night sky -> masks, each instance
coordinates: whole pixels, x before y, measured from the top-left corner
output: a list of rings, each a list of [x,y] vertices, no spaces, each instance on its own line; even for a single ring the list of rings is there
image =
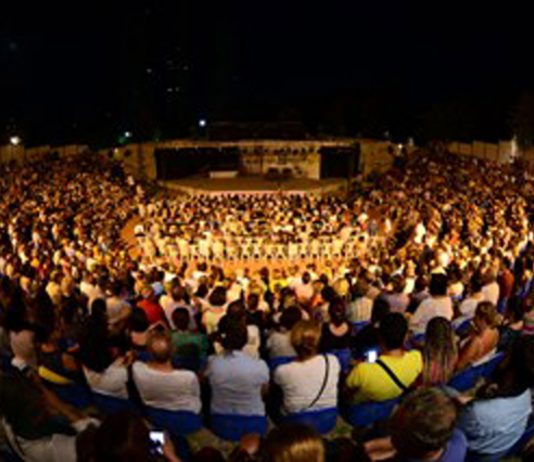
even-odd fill
[[[492,140],[512,136],[511,115],[520,96],[531,90],[533,35],[528,24],[529,14],[507,3],[455,7],[452,2],[425,2],[425,6],[407,2],[326,1],[318,3],[290,1],[132,1],[113,1],[104,2],[13,2],[3,4],[0,19],[0,139],[3,143],[13,134],[20,134],[28,145],[79,141],[99,145],[116,143],[120,134],[130,130],[137,141],[189,135],[199,119],[240,123],[295,122],[308,134],[381,136],[387,129],[393,138],[443,136]]]

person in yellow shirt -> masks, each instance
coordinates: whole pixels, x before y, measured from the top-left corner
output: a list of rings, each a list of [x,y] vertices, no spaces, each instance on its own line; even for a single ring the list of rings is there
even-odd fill
[[[369,361],[356,365],[346,379],[346,386],[352,393],[352,403],[359,403],[369,401],[384,401],[396,398],[403,394],[415,381],[422,371],[423,365],[422,354],[418,351],[404,351],[404,344],[408,329],[407,321],[401,313],[390,313],[381,321],[379,330],[383,348],[383,352],[374,363]]]

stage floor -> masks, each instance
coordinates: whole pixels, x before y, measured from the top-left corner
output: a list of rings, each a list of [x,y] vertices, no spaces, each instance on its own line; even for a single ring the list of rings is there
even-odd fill
[[[269,180],[259,177],[238,177],[236,178],[189,178],[180,180],[166,181],[160,181],[159,184],[169,189],[193,195],[204,194],[270,194],[278,192],[283,192],[295,194],[315,194],[334,193],[343,191],[346,186],[346,180],[342,179],[312,180],[314,179],[293,179],[278,181]]]

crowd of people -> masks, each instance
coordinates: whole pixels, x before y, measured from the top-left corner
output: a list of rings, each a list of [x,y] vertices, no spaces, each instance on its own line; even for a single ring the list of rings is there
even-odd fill
[[[25,460],[61,461],[192,460],[252,460],[270,461],[381,460],[481,461],[502,459],[529,428],[534,382],[534,183],[515,168],[463,157],[419,151],[379,178],[354,199],[300,195],[173,197],[162,191],[152,196],[108,159],[49,160],[31,165],[4,167],[0,180],[0,341],[3,372],[0,376],[0,417],[8,445]],[[350,414],[366,403],[393,404],[388,426],[382,422],[348,434],[339,414],[352,424]],[[500,359],[497,369],[469,391],[455,388],[454,377],[468,369]],[[151,445],[151,430],[167,430],[162,446]],[[136,222],[133,244],[121,239],[124,228]]]

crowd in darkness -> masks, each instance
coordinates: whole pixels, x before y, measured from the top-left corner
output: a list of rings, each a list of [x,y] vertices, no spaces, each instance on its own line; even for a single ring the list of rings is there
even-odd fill
[[[366,460],[423,461],[501,461],[531,426],[534,373],[534,181],[519,167],[424,150],[413,153],[349,199],[332,196],[273,194],[263,195],[173,196],[163,191],[153,195],[108,159],[91,157],[69,160],[50,159],[24,166],[3,166],[0,178],[0,417],[7,446],[27,461],[146,461],[168,460],[295,461]],[[371,403],[390,411],[375,422],[356,422],[350,417]],[[466,389],[459,389],[457,378],[490,363],[497,366]],[[150,430],[166,430],[162,447],[151,444]],[[136,222],[134,243],[122,240],[126,224]]]

